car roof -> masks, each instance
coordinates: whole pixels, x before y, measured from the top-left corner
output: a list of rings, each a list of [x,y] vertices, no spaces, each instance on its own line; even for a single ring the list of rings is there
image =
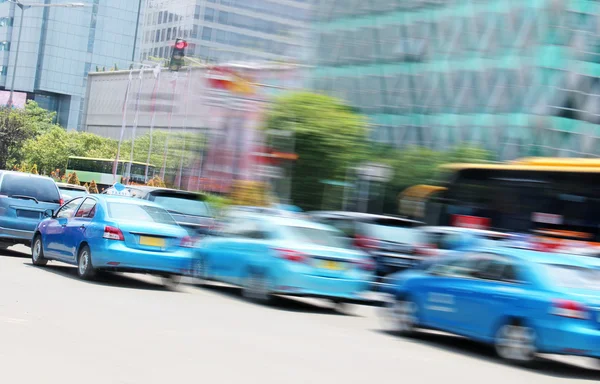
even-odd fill
[[[506,256],[521,260],[522,261],[541,264],[554,264],[578,266],[589,266],[589,264],[585,263],[581,256],[549,252],[545,252],[523,249],[500,246],[496,247],[484,248],[476,249],[475,251],[487,252]]]
[[[64,183],[58,183],[57,181],[56,185],[60,188],[68,188],[82,190],[87,190],[84,186],[72,184]]]
[[[125,188],[129,189],[138,190],[142,192],[149,193],[157,191],[164,192],[169,192],[177,194],[192,195],[203,197],[206,197],[206,195],[200,192],[189,191],[177,189],[162,187],[156,187],[141,185],[125,185]],[[111,187],[107,189],[114,188],[115,187]]]
[[[47,176],[42,175],[38,175],[24,172],[0,170],[0,175],[4,174],[8,174],[34,178],[47,179],[54,181],[54,180]]]
[[[488,230],[471,228],[448,226],[421,226],[420,229],[427,232],[450,233],[464,233],[464,232],[476,235],[492,235],[509,238],[511,236],[503,232]]]
[[[116,202],[127,203],[133,205],[137,205],[150,206],[161,207],[157,204],[146,200],[133,198],[128,196],[109,195],[103,194],[94,194],[89,197],[94,197],[99,201],[103,201],[107,203]]]
[[[316,222],[297,217],[289,216],[283,216],[269,215],[265,216],[261,215],[256,215],[256,217],[269,222],[277,226],[292,226],[308,228],[323,230],[336,230],[329,226]],[[248,217],[254,216],[253,214]]]
[[[307,212],[309,215],[314,216],[334,218],[342,218],[358,220],[365,221],[369,221],[381,219],[390,220],[396,220],[416,224],[424,224],[418,221],[402,217],[385,215],[372,214],[359,212],[339,211],[310,211],[312,212]]]

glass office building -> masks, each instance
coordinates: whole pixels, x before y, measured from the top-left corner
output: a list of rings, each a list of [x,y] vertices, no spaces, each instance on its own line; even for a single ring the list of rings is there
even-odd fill
[[[142,60],[153,58],[169,58],[176,37],[186,39],[189,43],[187,55],[216,62],[247,61],[302,61],[305,57],[303,47],[305,33],[309,16],[310,0],[149,0],[143,25]]]
[[[25,10],[17,70],[15,81],[15,91],[27,92],[29,99],[34,99],[43,107],[57,112],[58,123],[69,129],[79,129],[86,88],[87,74],[97,68],[109,70],[115,66],[120,69],[128,68],[137,55],[137,37],[142,0],[76,0],[87,5],[86,7],[71,8],[63,7],[32,7]],[[0,0],[0,88],[9,89],[12,79],[21,11],[15,4],[4,0]],[[50,5],[68,2],[68,0],[41,0],[37,2]]]
[[[312,21],[316,44],[313,61],[312,87],[318,91],[341,97],[370,117],[372,140],[400,147],[416,145],[445,150],[461,143],[470,143],[492,150],[501,160],[524,156],[600,156],[600,2],[585,0],[370,0],[319,0]]]

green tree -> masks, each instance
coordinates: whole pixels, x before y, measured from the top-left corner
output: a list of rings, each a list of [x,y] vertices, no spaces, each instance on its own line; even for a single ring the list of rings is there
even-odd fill
[[[96,180],[92,180],[88,188],[88,192],[91,194],[97,194],[99,193],[97,185],[98,184],[94,181]]]
[[[343,179],[348,166],[352,165],[366,150],[364,144],[366,133],[366,123],[363,117],[339,100],[328,96],[306,92],[301,92],[285,95],[277,99],[267,117],[265,128],[269,130],[289,131],[293,133],[294,148],[299,157],[295,164],[292,181],[292,199],[294,203],[305,209],[319,209],[323,192],[324,186],[320,181],[324,179]]]
[[[36,175],[40,174],[38,173],[38,169],[37,164],[34,164],[31,168],[30,173]]]
[[[76,173],[77,172],[70,173],[67,179],[67,184],[78,185],[80,185],[80,182]]]

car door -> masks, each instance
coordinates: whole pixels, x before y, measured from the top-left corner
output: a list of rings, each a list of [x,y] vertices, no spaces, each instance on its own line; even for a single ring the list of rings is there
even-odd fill
[[[443,261],[438,264],[431,267],[428,272],[431,276],[422,283],[421,291],[424,297],[422,297],[423,307],[423,319],[426,324],[432,327],[452,332],[460,331],[459,321],[465,312],[464,301],[457,295],[471,278],[473,267],[475,261],[471,257],[461,256],[447,261]]]
[[[82,198],[75,198],[60,208],[51,220],[46,223],[46,235],[44,240],[46,249],[45,251],[49,256],[61,259],[66,259],[68,260],[70,252],[66,243],[68,241],[66,237],[66,229],[68,221],[73,216],[84,199]]]
[[[79,244],[84,240],[87,226],[89,225],[95,214],[96,206],[97,203],[95,199],[90,197],[91,198],[86,198],[78,208],[73,217],[67,220],[67,225],[65,229],[65,241],[64,239],[65,246],[68,250],[68,254],[66,256],[69,260],[74,262],[76,259]]]
[[[518,264],[512,258],[487,253],[475,267],[474,276],[470,285],[465,287],[461,292],[456,292],[457,300],[461,301],[465,310],[461,315],[460,321],[461,329],[471,336],[483,338],[491,333],[500,318],[519,305],[518,297],[526,297],[525,288],[521,279]],[[474,318],[472,314],[478,314]]]
[[[234,273],[233,269],[234,267],[233,261],[238,244],[240,240],[242,226],[242,218],[236,217],[229,217],[224,222],[218,236],[210,239],[210,247],[208,250],[207,271],[209,275],[216,279],[229,282]]]

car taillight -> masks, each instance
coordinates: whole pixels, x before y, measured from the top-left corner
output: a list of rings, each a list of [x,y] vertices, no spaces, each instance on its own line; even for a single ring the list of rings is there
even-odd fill
[[[104,231],[103,238],[107,239],[112,240],[124,241],[124,237],[122,232],[120,229],[110,226],[105,226]]]
[[[362,249],[371,250],[378,249],[379,247],[379,242],[375,239],[363,236],[358,235],[355,237],[354,244],[355,246]]]
[[[360,269],[368,271],[371,271],[375,269],[375,263],[372,259],[368,258],[364,258],[366,259],[362,259],[355,261],[355,265],[356,263]]]
[[[60,206],[62,206],[64,203],[64,199],[61,198],[59,201]]]
[[[195,242],[193,238],[189,236],[184,236],[181,241],[180,246],[186,248],[193,248],[195,244]]]
[[[584,305],[574,301],[566,300],[557,300],[553,303],[552,314],[563,317],[575,319],[588,319],[588,313]]]
[[[275,250],[280,258],[290,261],[302,263],[306,262],[309,258],[304,254],[300,252],[294,250],[277,248]]]

